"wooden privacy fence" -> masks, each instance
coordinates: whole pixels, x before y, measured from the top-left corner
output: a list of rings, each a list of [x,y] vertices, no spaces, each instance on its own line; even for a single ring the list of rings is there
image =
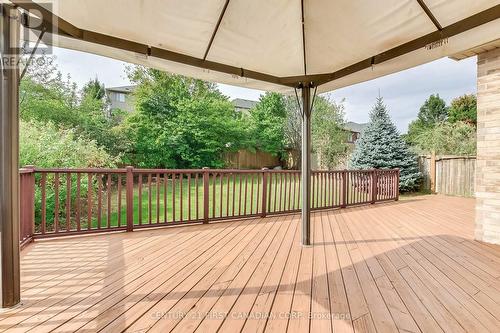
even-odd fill
[[[114,231],[192,223],[247,217],[265,216],[299,211],[301,206],[301,192],[300,171],[270,170],[218,170],[212,169],[190,170],[168,170],[136,169],[129,167],[123,169],[49,169],[21,168],[21,242],[27,242],[34,238],[38,238],[77,234]],[[365,204],[399,199],[399,170],[385,170],[312,171],[311,209],[341,208],[354,205]]]
[[[476,156],[441,156],[429,155],[429,156],[419,156],[419,164],[420,170],[423,175],[423,189],[436,193],[458,196],[469,197],[473,197],[475,193],[475,178]]]

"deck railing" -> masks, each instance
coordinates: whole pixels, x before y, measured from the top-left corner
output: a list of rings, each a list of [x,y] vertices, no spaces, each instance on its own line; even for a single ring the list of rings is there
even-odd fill
[[[35,238],[114,231],[192,223],[206,223],[210,221],[296,212],[301,208],[301,192],[300,171],[278,170],[231,170],[199,169],[195,170],[137,169],[130,167],[119,169],[42,169],[27,167],[20,170],[21,184],[21,221],[20,234],[21,242],[25,243]],[[344,207],[399,199],[399,169],[386,170],[312,171],[311,205],[313,210]]]

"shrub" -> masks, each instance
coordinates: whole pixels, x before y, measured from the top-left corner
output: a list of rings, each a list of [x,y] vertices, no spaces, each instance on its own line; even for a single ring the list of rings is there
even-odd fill
[[[114,167],[117,161],[93,141],[76,136],[74,130],[67,130],[59,129],[50,122],[46,123],[31,122],[20,122],[20,166],[33,165],[40,168],[88,168]],[[55,215],[55,194],[54,187],[56,179],[53,174],[47,174],[46,203],[47,225],[49,229],[53,223]],[[62,176],[58,179],[59,189],[59,216],[65,211],[68,188],[66,176]],[[41,223],[41,190],[40,185],[41,175],[37,173],[35,192],[35,215],[36,227]],[[76,175],[72,175],[70,190],[71,202],[75,204],[77,197]],[[86,177],[82,177],[80,191],[80,198],[87,194],[89,184]],[[89,185],[95,189],[95,183]]]

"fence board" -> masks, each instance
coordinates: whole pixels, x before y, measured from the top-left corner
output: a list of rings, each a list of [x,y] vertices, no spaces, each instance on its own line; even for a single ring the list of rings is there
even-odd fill
[[[436,193],[448,195],[467,197],[473,197],[475,194],[475,177],[476,157],[470,156],[436,156],[436,177],[435,181],[436,187]],[[419,165],[420,171],[423,175],[423,179],[422,190],[431,191],[431,156],[419,156]]]

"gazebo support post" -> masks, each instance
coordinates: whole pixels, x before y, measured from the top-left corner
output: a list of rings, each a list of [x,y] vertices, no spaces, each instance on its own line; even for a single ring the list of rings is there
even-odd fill
[[[19,121],[18,86],[19,68],[18,64],[19,54],[19,12],[10,6],[0,4],[0,50],[1,54],[0,81],[0,266],[1,270],[0,281],[0,295],[2,307],[12,307],[20,302],[20,268],[19,245],[19,167],[18,157],[19,151]]]
[[[311,106],[311,86],[305,83],[302,87],[302,134],[301,165],[302,207],[301,211],[302,217],[302,245],[307,246],[311,244],[310,237],[311,232],[310,228],[311,196]]]

